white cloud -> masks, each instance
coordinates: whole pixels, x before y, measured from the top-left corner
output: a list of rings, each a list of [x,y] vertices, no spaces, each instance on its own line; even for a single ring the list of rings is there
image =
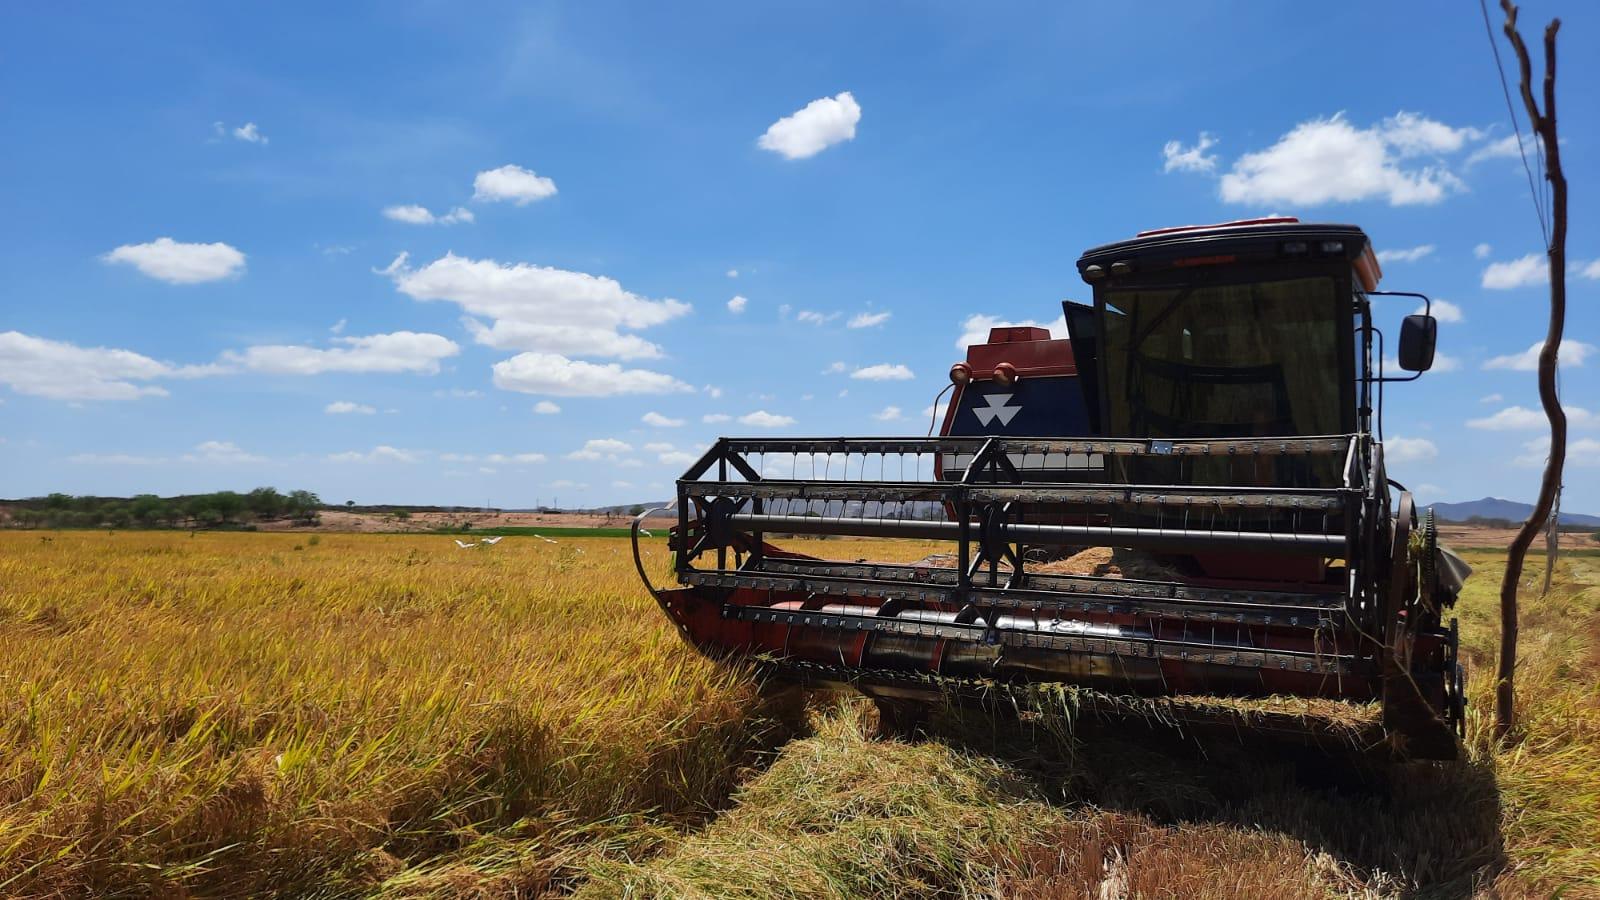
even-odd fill
[[[1423,461],[1438,458],[1438,449],[1433,442],[1425,438],[1390,437],[1383,440],[1385,461],[1395,463]]]
[[[533,406],[533,410],[536,414],[547,415],[553,415],[561,412],[561,407],[555,403],[548,401],[540,401]]]
[[[741,295],[736,295],[727,302],[727,308],[731,313],[740,314],[744,312],[748,303],[748,299]]]
[[[337,335],[342,333],[348,324],[347,318],[341,318],[329,328],[330,333]]]
[[[1432,365],[1428,371],[1435,374],[1452,372],[1460,370],[1460,362],[1458,358],[1436,351],[1432,361]],[[1394,376],[1402,371],[1397,357],[1388,357],[1383,360],[1383,370],[1386,376]]]
[[[1535,410],[1519,406],[1512,406],[1500,410],[1491,416],[1467,421],[1467,426],[1478,429],[1498,431],[1517,430],[1530,430],[1547,427],[1548,421],[1542,409]],[[1563,406],[1569,426],[1576,428],[1592,427],[1600,424],[1600,415],[1579,407]]]
[[[902,410],[898,406],[888,405],[878,412],[873,414],[873,418],[879,421],[897,421],[903,418]]]
[[[1494,357],[1482,364],[1484,369],[1504,369],[1516,371],[1536,371],[1538,367],[1538,356],[1543,345],[1543,341],[1534,343],[1524,352]],[[1562,341],[1558,349],[1558,356],[1562,367],[1581,367],[1589,356],[1598,349],[1593,345],[1569,339]]]
[[[492,260],[473,260],[449,254],[417,270],[410,269],[403,253],[381,273],[391,276],[400,292],[422,301],[442,300],[458,304],[466,314],[493,319],[491,327],[470,319],[466,323],[478,343],[501,349],[534,351],[569,356],[633,359],[661,357],[661,348],[621,329],[640,329],[658,325],[687,314],[692,307],[674,299],[652,300],[627,291],[614,278],[521,263],[506,266]]]
[[[658,454],[658,461],[664,465],[686,466],[695,462],[697,458],[694,454],[682,451],[671,451]]]
[[[334,401],[326,405],[324,412],[328,414],[350,414],[371,415],[376,413],[376,409],[372,406],[348,401]]]
[[[615,460],[621,455],[632,451],[632,446],[626,442],[611,438],[600,438],[587,440],[583,447],[567,454],[567,458],[572,460],[589,461],[606,459]]]
[[[1177,140],[1167,142],[1163,148],[1164,172],[1169,173],[1175,171],[1210,173],[1215,169],[1217,158],[1214,154],[1209,155],[1205,152],[1217,144],[1217,140],[1207,133],[1202,131],[1194,145],[1186,148]]]
[[[329,372],[376,373],[414,372],[433,375],[440,370],[440,360],[458,354],[460,348],[452,341],[437,334],[402,331],[361,337],[337,337],[332,340],[341,346],[326,349],[300,345],[271,345],[253,346],[241,351],[226,351],[222,357],[225,362],[248,370],[272,374],[311,375]]]
[[[670,452],[675,449],[673,444],[664,442],[651,442],[643,445],[642,450],[648,453],[661,453]]]
[[[1415,262],[1433,253],[1436,248],[1431,243],[1406,249],[1394,249],[1379,251],[1375,254],[1380,263],[1403,262]]]
[[[206,244],[177,242],[167,236],[147,243],[118,246],[101,258],[107,263],[131,264],[144,275],[173,284],[194,284],[220,280],[241,274],[245,268],[246,256],[234,247],[220,242]]]
[[[407,224],[422,225],[452,225],[462,223],[471,223],[475,221],[474,213],[467,209],[458,206],[447,213],[437,216],[425,207],[418,205],[397,205],[386,207],[382,212],[386,218]]]
[[[1431,306],[1431,313],[1440,323],[1458,323],[1464,321],[1464,315],[1460,307],[1451,301],[1440,299],[1433,299]],[[1414,314],[1422,314],[1429,308],[1425,305],[1417,308]]]
[[[987,343],[991,328],[1004,327],[1044,327],[1048,329],[1052,338],[1065,339],[1068,335],[1064,314],[1049,323],[1044,323],[1033,320],[1011,320],[983,314],[974,314],[961,323],[962,332],[954,346],[963,353],[967,351],[970,345]]]
[[[797,421],[790,416],[769,413],[764,410],[759,410],[739,417],[738,421],[742,424],[754,427],[767,428],[780,428],[794,425]]]
[[[233,129],[232,134],[236,139],[251,143],[265,144],[269,142],[267,137],[259,131],[258,126],[253,122],[248,122],[243,125]]]
[[[1492,253],[1492,246],[1487,243],[1478,243],[1473,249],[1473,254],[1476,259],[1485,259]]]
[[[367,452],[350,451],[328,455],[327,460],[331,462],[368,464],[385,462],[414,463],[420,461],[420,454],[414,451],[406,450],[386,445],[380,445]]]
[[[701,421],[707,424],[716,424],[725,423],[731,421],[732,417],[726,414],[716,413],[710,413],[702,416]]]
[[[856,369],[850,377],[854,379],[879,381],[892,380],[910,380],[914,378],[912,371],[904,365],[880,363]]]
[[[267,462],[266,458],[258,455],[247,453],[231,441],[205,441],[196,446],[193,452],[182,456],[183,462],[230,465],[235,464],[249,464]]]
[[[544,463],[547,459],[545,454],[534,452],[521,452],[508,454],[496,453],[487,455],[484,460],[489,463],[497,464],[526,465]]]
[[[1571,466],[1584,467],[1593,467],[1600,466],[1600,439],[1584,438],[1568,442],[1566,450],[1566,463]],[[1526,442],[1523,446],[1525,452],[1513,460],[1516,465],[1528,467],[1538,467],[1543,466],[1548,456],[1550,444],[1550,437],[1546,435]]]
[[[1419,155],[1453,153],[1481,133],[1469,128],[1454,128],[1404,111],[1370,128],[1355,128],[1342,113],[1301,123],[1268,148],[1239,157],[1220,183],[1222,200],[1232,203],[1257,204],[1287,203],[1304,206],[1382,198],[1394,206],[1438,203],[1449,193],[1466,189],[1461,180],[1439,163],[1402,168],[1402,160]]]
[[[1491,159],[1508,158],[1514,159],[1521,157],[1523,151],[1519,147],[1519,136],[1515,133],[1503,136],[1479,147],[1469,155],[1466,162],[1470,166],[1482,161]],[[1525,145],[1530,152],[1535,148]],[[1527,143],[1532,144],[1534,140],[1530,138]]]
[[[493,377],[495,385],[501,389],[533,394],[572,397],[593,397],[691,392],[692,387],[669,375],[643,369],[625,369],[616,363],[600,364],[572,360],[560,355],[528,352],[494,364]]]
[[[552,179],[538,175],[533,171],[514,165],[506,165],[498,168],[477,173],[474,180],[474,200],[491,202],[509,200],[520,206],[555,195],[558,189]]]
[[[1483,272],[1481,282],[1482,288],[1502,290],[1542,284],[1548,282],[1548,261],[1543,254],[1531,253],[1514,260],[1491,263]]]
[[[847,323],[847,327],[853,329],[859,329],[873,327],[882,324],[890,319],[892,314],[886,311],[874,313],[862,312],[852,317]]]
[[[0,382],[19,394],[71,401],[102,400],[129,400],[144,396],[167,396],[165,388],[139,383],[164,378],[194,377],[218,373],[215,366],[175,366],[127,350],[98,347],[88,348],[9,331],[0,333]]]
[[[781,154],[788,159],[808,158],[837,143],[854,139],[861,116],[861,109],[852,94],[847,91],[830,98],[823,98],[812,101],[802,109],[773,123],[758,140],[759,147]]]
[[[449,389],[439,389],[432,392],[432,396],[460,399],[464,399],[477,398],[482,396],[482,392],[474,389],[451,388]]]
[[[1497,403],[1503,401],[1503,396],[1499,393],[1491,393],[1480,398],[1480,403]]]
[[[1596,259],[1585,264],[1579,269],[1578,274],[1585,279],[1594,280],[1600,280],[1600,259]]]
[[[671,418],[653,411],[645,413],[641,420],[645,423],[654,427],[671,428],[680,427],[685,424],[685,420]]]
[[[705,393],[713,399],[720,399],[723,395],[723,389],[719,387],[711,385],[707,385],[702,388],[704,393]]]
[[[849,368],[848,364],[842,361],[836,361],[829,364],[827,368],[822,371],[822,374],[839,374],[847,372]]]
[[[796,321],[820,326],[832,322],[840,317],[841,313],[837,312],[826,314],[809,310],[803,310],[795,315]]]
[[[730,269],[725,273],[727,277],[731,279],[735,279],[739,277],[739,270],[735,269]]]

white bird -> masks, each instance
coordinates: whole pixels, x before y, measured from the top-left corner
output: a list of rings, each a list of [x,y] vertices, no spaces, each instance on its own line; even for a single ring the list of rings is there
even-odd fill
[[[481,543],[487,545],[493,545],[503,540],[503,536],[496,536],[492,537],[486,537],[481,540]]]
[[[479,545],[475,542],[470,543],[455,539],[455,543],[459,548],[466,549],[472,548]]]

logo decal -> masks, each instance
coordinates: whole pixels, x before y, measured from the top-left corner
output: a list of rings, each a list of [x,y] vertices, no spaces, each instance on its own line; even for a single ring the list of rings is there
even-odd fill
[[[1009,393],[985,395],[984,400],[989,404],[985,407],[976,407],[972,410],[982,425],[986,427],[992,424],[995,419],[999,419],[1002,427],[1008,426],[1010,422],[1021,409],[1020,406],[1006,406],[1013,395]]]

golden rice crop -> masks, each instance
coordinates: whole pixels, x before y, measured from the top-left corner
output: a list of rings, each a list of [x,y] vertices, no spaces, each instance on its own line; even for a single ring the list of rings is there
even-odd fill
[[[512,828],[542,850],[518,861],[516,876],[531,885],[559,873],[560,853],[598,824],[633,815],[645,824],[681,822],[711,811],[754,752],[778,739],[783,726],[746,676],[705,661],[683,645],[639,586],[624,541],[507,539],[493,548],[461,551],[448,537],[246,534],[0,532],[0,894],[204,893],[224,896],[309,889],[358,890]],[[665,573],[665,548],[656,542],[650,564]]]

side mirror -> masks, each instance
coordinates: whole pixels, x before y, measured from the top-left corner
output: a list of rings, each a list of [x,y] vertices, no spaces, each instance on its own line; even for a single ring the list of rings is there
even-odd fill
[[[1411,372],[1424,372],[1430,369],[1434,361],[1437,330],[1437,322],[1432,316],[1423,314],[1405,316],[1401,328],[1398,351],[1398,359],[1401,369]]]

